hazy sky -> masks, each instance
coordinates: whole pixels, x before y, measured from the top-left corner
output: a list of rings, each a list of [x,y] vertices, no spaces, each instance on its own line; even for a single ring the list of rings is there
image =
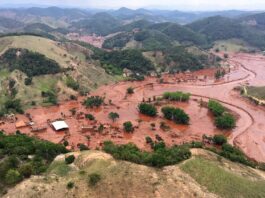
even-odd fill
[[[33,4],[48,5],[73,7],[94,8],[117,8],[121,7],[138,8],[142,7],[145,8],[169,9],[190,10],[216,10],[233,9],[256,10],[265,10],[265,0],[204,0],[0,0],[0,6],[3,5],[10,4],[14,5]]]

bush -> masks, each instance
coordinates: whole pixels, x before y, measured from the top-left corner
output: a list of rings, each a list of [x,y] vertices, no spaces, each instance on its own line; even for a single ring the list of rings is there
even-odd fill
[[[226,143],[227,143],[227,138],[223,135],[214,135],[213,140],[213,142],[217,145],[222,145]]]
[[[129,132],[133,132],[134,130],[132,123],[129,121],[124,123],[123,124],[124,131]]]
[[[20,166],[18,170],[20,174],[21,175],[26,178],[28,178],[32,175],[33,169],[32,165],[30,164],[25,164],[21,166]]]
[[[155,106],[154,105],[145,103],[140,103],[138,107],[140,112],[141,113],[145,115],[152,116],[150,117],[155,117],[157,114],[157,110]]]
[[[224,111],[225,113],[225,108],[218,102],[213,100],[209,100],[208,105],[209,110],[215,115],[213,116],[219,116],[223,115]]]
[[[73,155],[71,155],[65,158],[66,165],[67,164],[72,164],[75,160],[75,156]]]
[[[74,186],[74,182],[68,182],[67,185],[67,189],[72,189]]]
[[[134,89],[132,87],[128,87],[130,88],[127,88],[127,94],[133,94],[134,93]]]
[[[78,146],[80,151],[82,151],[89,150],[89,149],[86,145],[82,144],[81,144]]]
[[[223,115],[216,118],[215,121],[215,125],[218,127],[216,128],[223,129],[231,129],[235,127],[235,122],[236,124],[235,118],[230,114],[227,113]]]
[[[163,94],[163,98],[166,99],[173,101],[177,101],[186,102],[190,99],[190,93],[176,92],[166,92]]]
[[[79,89],[79,85],[78,82],[75,81],[72,77],[68,76],[66,80],[66,83],[67,87],[71,88],[76,91]]]
[[[101,176],[100,175],[96,173],[93,173],[88,176],[88,181],[90,186],[94,186],[101,180]]]
[[[27,86],[32,84],[32,78],[25,78],[24,84]]]
[[[85,117],[91,121],[96,119],[95,118],[92,114],[91,114],[86,114]]]
[[[17,170],[12,169],[8,170],[8,171],[5,177],[5,183],[9,184],[9,185],[18,183],[22,179],[20,174]]]
[[[85,105],[87,107],[91,108],[95,107],[99,107],[103,104],[104,100],[102,97],[98,96],[90,96],[92,97],[88,97],[83,103],[83,105]]]
[[[190,118],[189,118],[188,114],[185,113],[182,109],[171,107],[163,107],[162,110],[161,110],[164,115],[165,118],[169,120],[171,120],[178,124],[189,124],[189,122]]]

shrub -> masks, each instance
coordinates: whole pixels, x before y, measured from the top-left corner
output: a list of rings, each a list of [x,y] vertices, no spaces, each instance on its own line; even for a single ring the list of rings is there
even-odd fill
[[[214,143],[218,145],[222,145],[226,143],[227,143],[227,138],[223,135],[214,135],[213,140]]]
[[[72,77],[68,76],[66,80],[66,83],[67,87],[71,88],[76,91],[79,89],[79,85],[78,82],[75,81]]]
[[[188,114],[185,113],[182,109],[171,107],[163,107],[162,110],[161,110],[164,115],[165,118],[169,120],[171,120],[178,124],[189,124],[189,122],[190,118],[189,118]]]
[[[86,145],[82,144],[81,145],[80,143],[79,148],[80,151],[89,150],[89,149]]]
[[[134,93],[134,89],[132,87],[128,87],[130,88],[127,88],[127,94],[133,94]]]
[[[20,174],[21,175],[26,178],[28,178],[32,175],[33,169],[32,165],[30,164],[25,164],[21,166],[20,166],[18,170]]]
[[[147,144],[149,144],[153,143],[153,141],[151,137],[147,136],[145,139]]]
[[[225,108],[218,102],[213,100],[209,100],[208,105],[209,110],[215,115],[213,116],[219,116],[223,115],[224,111],[225,113]]]
[[[67,185],[67,189],[72,189],[74,186],[74,182],[68,182]]]
[[[71,155],[65,158],[66,165],[67,164],[72,164],[75,160],[75,156],[73,155]]]
[[[132,123],[129,121],[124,123],[123,124],[124,131],[129,132],[133,132],[134,130]]]
[[[145,103],[140,103],[138,107],[140,112],[141,113],[145,115],[152,116],[150,117],[155,117],[157,114],[157,110],[155,106],[154,105]]]
[[[85,117],[91,121],[96,119],[95,118],[92,114],[91,114],[86,114]]]
[[[5,177],[5,182],[10,185],[13,184],[19,183],[18,182],[22,179],[20,174],[17,170],[11,169],[9,170],[8,171]]]
[[[100,175],[96,173],[93,173],[88,176],[88,181],[90,186],[94,186],[101,180],[101,176]]]
[[[25,78],[24,84],[27,86],[32,84],[32,78],[31,77],[29,78]]]
[[[217,128],[224,129],[231,129],[235,127],[235,122],[236,124],[235,117],[234,119],[233,115],[227,113],[223,115],[216,118],[215,121],[215,126],[216,124]]]

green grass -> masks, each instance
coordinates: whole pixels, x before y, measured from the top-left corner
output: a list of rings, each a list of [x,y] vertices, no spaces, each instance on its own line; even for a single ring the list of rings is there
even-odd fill
[[[72,168],[63,161],[59,161],[57,162],[53,162],[50,166],[47,171],[48,174],[54,174],[64,177],[62,176],[67,176],[72,169]]]
[[[237,39],[228,39],[230,40],[219,41],[215,42],[214,49],[215,49],[219,48],[221,51],[234,52],[238,52],[243,49],[245,50],[249,47],[242,41]]]
[[[248,95],[255,97],[262,100],[265,100],[265,87],[256,87],[250,86],[252,87],[248,87],[246,88],[247,90]]]
[[[197,181],[200,185],[204,186],[211,192],[221,196],[222,197],[232,198],[233,197],[242,197],[240,198],[247,197],[245,198],[265,197],[265,181],[253,181],[247,178],[225,170],[218,166],[217,162],[210,161],[197,157],[188,161],[181,165],[181,169],[187,173]]]

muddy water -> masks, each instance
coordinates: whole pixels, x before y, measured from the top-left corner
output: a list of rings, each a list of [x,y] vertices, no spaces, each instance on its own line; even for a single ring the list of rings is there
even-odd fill
[[[145,137],[149,136],[154,139],[158,135],[164,139],[167,145],[177,144],[194,140],[200,140],[203,134],[211,135],[224,133],[229,136],[230,142],[235,144],[241,148],[250,157],[259,161],[265,161],[265,112],[262,108],[254,106],[234,92],[233,88],[238,85],[248,83],[252,85],[265,85],[265,57],[260,55],[238,54],[230,54],[228,64],[232,66],[229,74],[219,81],[214,81],[214,76],[215,70],[211,69],[203,70],[192,74],[168,75],[163,76],[164,84],[159,83],[157,78],[148,77],[144,82],[123,82],[116,84],[103,86],[91,94],[96,95],[104,96],[106,105],[98,109],[87,109],[83,107],[81,103],[84,98],[79,98],[78,101],[61,103],[61,105],[47,108],[37,108],[26,111],[31,114],[36,125],[44,126],[48,127],[45,131],[34,133],[28,127],[20,129],[22,132],[55,142],[60,142],[64,139],[69,141],[74,149],[78,143],[87,144],[89,147],[94,148],[101,146],[103,141],[107,140],[111,140],[119,144],[131,142],[137,144],[140,148],[148,150],[150,149],[145,142]],[[182,126],[166,120],[160,114],[155,118],[150,118],[139,114],[137,110],[137,105],[142,101],[160,95],[166,91],[183,91],[192,93],[193,96],[189,103],[178,103],[162,104],[157,108],[161,109],[165,105],[170,105],[184,109],[190,116],[191,120],[189,126]],[[198,100],[208,101],[209,97],[221,101],[225,106],[238,115],[237,127],[231,131],[221,131],[216,129],[214,125],[212,116],[206,108],[200,107]],[[64,119],[70,127],[68,132],[55,132],[49,125],[47,120]],[[122,124],[127,121],[132,121],[136,128],[133,134],[124,133],[122,129]],[[106,127],[102,133],[95,132],[90,130],[86,131],[82,130],[82,126],[93,126],[98,127],[101,123]],[[7,122],[0,127],[8,133],[13,133],[16,129],[14,123]],[[80,112],[93,114],[98,122],[93,123],[79,116]],[[114,124],[108,117],[109,112],[118,112],[120,117]],[[131,86],[135,88],[135,93],[130,96],[126,95],[126,89]],[[169,127],[168,131],[160,129],[160,122],[165,122]],[[194,80],[194,76],[207,76],[206,80]],[[69,109],[77,108],[77,115],[72,115]],[[192,80],[186,80],[179,82],[179,79],[192,76]],[[19,115],[17,119],[27,121],[27,117]],[[152,122],[156,127],[151,127]]]

